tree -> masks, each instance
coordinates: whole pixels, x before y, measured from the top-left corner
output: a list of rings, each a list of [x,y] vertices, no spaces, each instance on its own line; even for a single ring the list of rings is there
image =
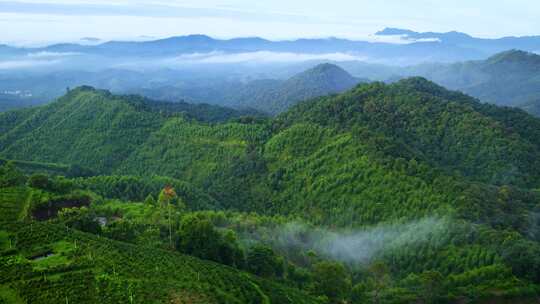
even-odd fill
[[[74,164],[69,167],[67,174],[67,176],[72,178],[77,177],[88,177],[96,175],[92,170],[88,169],[76,164]]]
[[[22,172],[17,169],[13,161],[7,161],[0,169],[0,187],[6,187],[21,186],[26,182],[26,178]]]
[[[231,230],[227,230],[226,232],[222,234],[220,247],[219,248],[219,254],[221,263],[232,266],[234,266],[240,269],[244,268],[245,264],[245,257],[243,251],[238,244],[237,237],[235,232]]]
[[[350,295],[351,284],[350,275],[341,263],[326,261],[316,263],[313,270],[314,284],[314,290],[316,294],[325,296],[329,299],[331,303],[339,303],[345,300]]]
[[[372,290],[371,294],[373,303],[379,304],[381,300],[382,292],[390,285],[391,281],[390,272],[386,264],[382,262],[376,262],[369,267],[368,272],[370,273],[370,277],[367,282],[370,290]]]
[[[109,238],[121,241],[135,243],[140,229],[137,224],[133,222],[128,220],[121,219],[112,222],[106,226],[106,228],[104,231],[105,236]]]
[[[443,282],[444,278],[440,272],[434,271],[424,271],[420,276],[421,287],[422,293],[426,303],[436,303],[442,292],[443,288]]]
[[[172,233],[171,209],[170,204],[171,206],[171,200],[177,197],[176,193],[172,187],[168,185],[166,185],[159,195],[158,200],[159,206],[163,209],[167,209],[168,218],[169,236],[169,244],[170,248],[173,248]]]
[[[356,304],[363,304],[367,302],[368,294],[368,286],[364,283],[358,283],[352,288],[351,293],[351,303]]]
[[[63,193],[68,193],[74,189],[76,187],[74,181],[66,178],[62,176],[58,176],[53,179],[52,184],[52,188],[54,192]]]
[[[52,185],[47,175],[38,173],[30,176],[27,183],[30,187],[44,190],[48,190],[50,189]]]
[[[101,233],[101,227],[94,213],[86,207],[79,208],[66,208],[61,210],[58,214],[59,220],[67,226],[71,228],[95,234]]]
[[[295,266],[294,264],[290,263],[288,263],[287,268],[287,278],[292,281],[296,282],[297,286],[301,289],[305,289],[312,281],[313,280],[312,275],[312,273],[308,270],[304,268]]]
[[[146,205],[150,205],[154,206],[156,205],[156,201],[152,195],[150,194],[149,194],[144,201],[145,206]]]
[[[220,255],[225,250],[221,247],[223,242],[220,234],[214,227],[211,222],[205,219],[201,219],[192,215],[190,215],[183,218],[179,229],[177,233],[177,239],[176,246],[177,250],[183,253],[218,262],[222,262],[222,259]]]
[[[259,276],[266,277],[271,277],[280,276],[283,272],[283,262],[270,247],[263,245],[254,245],[248,252],[246,260],[248,269],[251,272]]]

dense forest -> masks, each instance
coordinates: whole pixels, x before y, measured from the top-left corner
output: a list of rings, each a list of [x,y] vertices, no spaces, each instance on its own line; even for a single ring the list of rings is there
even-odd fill
[[[540,300],[540,120],[521,110],[486,104],[464,94],[448,90],[422,78],[408,78],[392,84],[374,83],[357,85],[345,93],[302,101],[272,119],[251,111],[228,110],[210,105],[169,104],[131,95],[121,96],[88,87],[75,88],[50,105],[0,113],[0,273],[0,302],[13,303],[331,303],[528,303]]]

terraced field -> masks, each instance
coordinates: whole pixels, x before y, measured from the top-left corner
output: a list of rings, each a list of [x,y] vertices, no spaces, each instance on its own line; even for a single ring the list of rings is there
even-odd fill
[[[7,295],[15,296],[29,303],[234,303],[317,303],[316,300],[298,291],[252,276],[233,268],[168,251],[150,249],[111,240],[69,229],[59,225],[41,222],[13,223],[7,225],[7,229],[15,245],[13,249],[3,251],[0,258],[0,290],[4,290],[4,297],[0,291],[0,298],[7,302]]]
[[[0,223],[12,222],[22,220],[26,216],[29,205],[29,195],[30,193],[28,189],[24,187],[12,187],[10,188],[0,188]]]

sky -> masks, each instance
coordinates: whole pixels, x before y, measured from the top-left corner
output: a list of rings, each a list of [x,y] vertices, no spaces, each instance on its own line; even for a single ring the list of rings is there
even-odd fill
[[[105,40],[139,40],[191,34],[204,34],[218,38],[245,37],[257,36],[273,40],[322,37],[336,37],[363,40],[374,40],[373,33],[386,27],[406,28],[418,31],[431,31],[444,32],[454,30],[468,33],[474,36],[491,38],[507,36],[540,35],[540,1],[536,0],[335,0],[188,0],[30,0],[9,1],[0,0],[0,43],[19,45],[36,45],[57,42],[77,41],[84,37],[93,37]]]

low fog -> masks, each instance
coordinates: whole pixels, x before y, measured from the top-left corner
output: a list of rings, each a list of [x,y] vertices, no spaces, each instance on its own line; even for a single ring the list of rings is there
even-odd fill
[[[313,251],[320,256],[340,261],[351,265],[366,264],[387,251],[410,245],[417,244],[437,239],[448,230],[449,224],[447,220],[430,217],[406,223],[387,225],[381,225],[369,228],[342,230],[335,230],[319,228],[315,228],[299,222],[293,222],[271,229],[266,228],[243,236],[247,243],[261,242],[270,244],[277,249],[284,252]]]

